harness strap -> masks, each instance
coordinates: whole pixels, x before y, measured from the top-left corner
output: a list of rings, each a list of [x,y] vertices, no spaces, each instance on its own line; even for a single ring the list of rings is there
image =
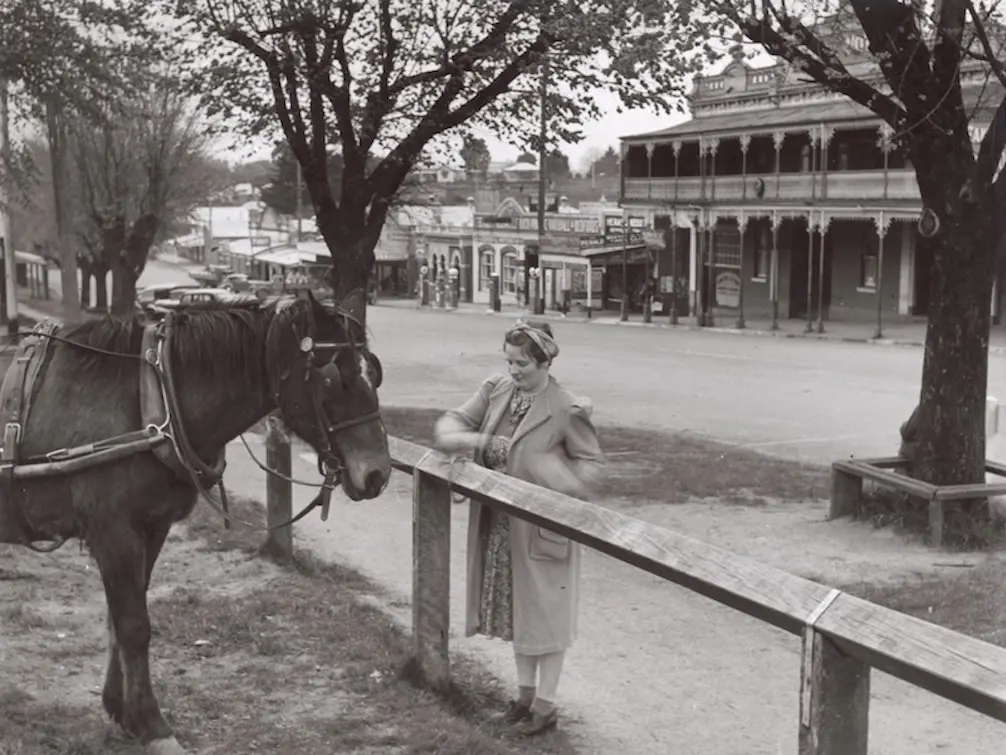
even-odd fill
[[[162,389],[162,394],[170,427],[170,437],[180,464],[194,473],[198,489],[207,490],[221,482],[226,464],[225,453],[221,453],[211,466],[205,463],[194,451],[181,418],[181,411],[174,379],[174,372],[172,362],[172,350],[175,312],[168,312],[160,326],[156,351],[156,366]]]

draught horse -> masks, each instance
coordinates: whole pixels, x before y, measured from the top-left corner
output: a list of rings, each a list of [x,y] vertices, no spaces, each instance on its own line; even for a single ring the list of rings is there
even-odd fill
[[[0,391],[0,427],[4,435],[0,465],[0,541],[43,550],[41,543],[59,544],[74,537],[86,544],[100,571],[107,599],[109,656],[102,697],[104,708],[119,725],[143,744],[146,755],[177,755],[184,752],[162,715],[151,685],[148,650],[151,632],[146,596],[153,568],[172,525],[190,515],[200,494],[222,478],[225,444],[277,409],[287,427],[316,450],[328,492],[338,482],[353,501],[377,497],[389,482],[391,465],[386,432],[380,416],[377,391],[382,378],[380,362],[368,347],[360,313],[362,294],[356,293],[332,308],[311,297],[173,313],[156,323],[142,317],[97,319],[63,329],[42,325],[22,343]]]

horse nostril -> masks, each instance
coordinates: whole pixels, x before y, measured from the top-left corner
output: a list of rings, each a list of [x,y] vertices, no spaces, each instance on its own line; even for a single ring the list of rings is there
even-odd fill
[[[377,470],[373,470],[368,473],[365,479],[365,490],[368,495],[374,497],[380,494],[384,484],[384,478],[381,472]]]

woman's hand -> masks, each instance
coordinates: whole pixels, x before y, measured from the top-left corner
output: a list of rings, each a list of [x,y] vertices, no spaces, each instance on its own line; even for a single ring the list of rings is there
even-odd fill
[[[435,444],[438,450],[450,453],[455,453],[474,450],[481,445],[483,439],[481,433],[466,431],[460,431],[456,432],[450,432],[438,433]]]

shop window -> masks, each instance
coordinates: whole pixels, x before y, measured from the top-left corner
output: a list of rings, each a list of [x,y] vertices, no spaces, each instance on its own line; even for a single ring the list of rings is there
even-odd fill
[[[741,268],[741,260],[740,231],[735,227],[727,226],[719,226],[714,232],[714,246],[713,263],[715,267]]]
[[[479,254],[480,284],[480,290],[489,290],[490,286],[490,279],[494,271],[494,251],[491,249],[481,250]]]
[[[503,293],[511,293],[516,294],[518,281],[518,272],[517,255],[514,250],[503,251],[502,258],[502,275],[501,288]]]
[[[861,255],[859,288],[868,290],[875,291],[877,287],[878,271],[878,255],[873,252],[863,252]]]

